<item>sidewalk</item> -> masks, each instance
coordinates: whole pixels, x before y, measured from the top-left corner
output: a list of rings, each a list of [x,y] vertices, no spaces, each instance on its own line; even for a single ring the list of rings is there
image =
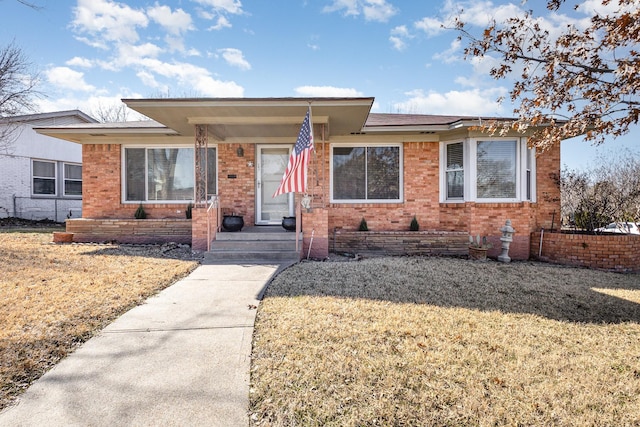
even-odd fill
[[[250,351],[258,296],[278,269],[278,265],[201,265],[187,277],[126,313],[62,361],[37,381],[19,398],[18,403],[0,413],[0,426],[248,426]]]

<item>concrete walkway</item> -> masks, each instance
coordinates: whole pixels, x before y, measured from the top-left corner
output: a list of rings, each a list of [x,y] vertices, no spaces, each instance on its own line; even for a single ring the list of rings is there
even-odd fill
[[[62,361],[29,388],[19,399],[18,403],[0,413],[0,426],[248,426],[250,351],[258,297],[277,270],[278,265],[201,265],[189,276],[126,313]]]

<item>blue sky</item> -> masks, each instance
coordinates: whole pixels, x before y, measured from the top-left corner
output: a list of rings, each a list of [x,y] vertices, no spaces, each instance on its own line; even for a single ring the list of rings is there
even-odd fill
[[[115,105],[122,98],[165,96],[252,97],[375,96],[374,112],[511,116],[513,108],[508,102],[500,105],[495,101],[508,93],[509,81],[494,81],[487,73],[492,61],[463,61],[464,42],[458,43],[456,31],[443,29],[460,10],[472,29],[479,31],[490,16],[501,19],[544,4],[541,0],[521,2],[470,0],[291,0],[277,1],[255,0],[29,0],[42,8],[34,11],[15,0],[0,0],[3,24],[0,30],[0,46],[14,41],[41,73],[42,83],[39,89],[47,96],[39,101],[40,112],[78,108],[90,114],[100,106]],[[624,146],[638,152],[639,129],[626,136],[596,148],[577,139],[563,144],[562,162],[572,168],[581,168],[590,164],[598,154],[606,156]],[[603,9],[598,0],[586,0],[578,10],[569,14],[551,14],[542,7],[539,11],[542,24],[553,31],[569,23],[583,25],[587,12]]]

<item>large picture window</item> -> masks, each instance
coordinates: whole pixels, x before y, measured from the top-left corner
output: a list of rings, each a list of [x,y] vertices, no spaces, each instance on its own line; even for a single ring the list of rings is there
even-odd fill
[[[124,199],[129,202],[140,201],[189,201],[194,199],[194,149],[189,147],[155,148],[144,148],[126,147],[124,151]],[[217,194],[216,148],[208,148],[208,183],[208,194]]]
[[[349,202],[360,201],[385,202],[395,202],[400,201],[402,196],[401,185],[401,145],[359,145],[357,146],[332,146],[332,200]]]
[[[442,143],[441,190],[441,200],[454,202],[459,201],[471,201],[484,202],[533,200],[535,196],[535,151],[526,147],[526,139],[496,139],[485,140],[479,139],[470,139],[460,142]]]
[[[477,141],[477,178],[476,182],[477,186],[477,197],[480,199],[514,199],[517,197],[516,188],[517,145],[516,141]]]

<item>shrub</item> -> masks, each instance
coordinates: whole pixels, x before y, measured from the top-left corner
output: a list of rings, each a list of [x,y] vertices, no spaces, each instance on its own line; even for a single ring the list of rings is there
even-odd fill
[[[141,202],[140,204],[136,211],[135,212],[134,217],[137,219],[145,219],[146,217],[146,213],[142,204]]]
[[[419,224],[415,215],[414,216],[410,224],[410,231],[419,231]]]

